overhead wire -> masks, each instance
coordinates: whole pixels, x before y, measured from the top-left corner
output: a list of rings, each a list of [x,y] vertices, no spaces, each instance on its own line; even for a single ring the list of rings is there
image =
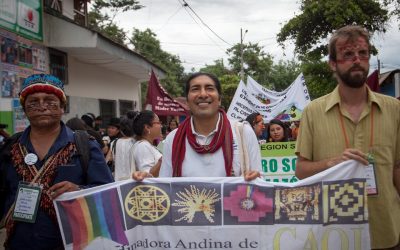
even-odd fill
[[[201,22],[205,27],[209,30],[217,37],[222,41],[230,46],[234,46],[226,41],[207,25],[202,19],[191,7],[185,0],[182,0],[184,4],[183,5],[184,7],[188,7],[193,13]]]
[[[175,15],[181,10],[184,6],[181,5],[166,21],[162,26],[162,27],[157,30],[158,32],[162,30]]]
[[[188,14],[193,20],[202,30],[207,37],[220,49],[225,53],[226,53],[225,49],[224,49],[213,40],[207,33],[204,29],[197,21],[192,15],[186,8],[184,8],[185,10]],[[181,4],[180,0],[177,1]],[[183,5],[184,7],[184,4]]]

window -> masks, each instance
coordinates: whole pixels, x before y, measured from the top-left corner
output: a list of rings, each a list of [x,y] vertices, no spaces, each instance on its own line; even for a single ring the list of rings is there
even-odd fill
[[[74,21],[80,25],[84,26],[88,26],[87,19],[87,0],[74,0]]]
[[[116,117],[116,101],[112,100],[99,99],[100,107],[100,115],[103,119],[103,124],[109,124],[111,118]]]
[[[127,112],[131,110],[134,110],[134,103],[133,101],[123,100],[119,100],[119,107],[120,115],[122,116],[126,115]]]
[[[68,69],[67,58],[67,54],[64,52],[49,48],[49,52],[50,70],[50,74],[51,74],[58,77],[64,84],[68,84]]]
[[[45,0],[44,3],[44,5],[47,11],[59,14],[62,14],[62,0]]]

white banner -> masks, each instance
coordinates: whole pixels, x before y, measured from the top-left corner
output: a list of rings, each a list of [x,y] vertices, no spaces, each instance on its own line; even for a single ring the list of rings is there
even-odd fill
[[[123,181],[76,192],[66,193],[54,201],[62,235],[66,249],[242,249],[370,249],[370,244],[365,181],[364,166],[354,161],[347,161],[309,178],[293,183],[272,183],[258,179],[251,182],[244,182],[243,178],[151,178],[142,183],[131,181]]]
[[[310,101],[310,99],[304,79],[304,77],[301,73],[292,84],[287,89],[282,92],[276,92],[266,89],[254,81],[253,79],[249,78],[247,86],[241,81],[239,84],[227,113],[230,119],[243,120],[250,114],[254,112],[259,112],[263,117],[265,123],[275,118],[284,121],[295,121],[300,120],[303,109]]]

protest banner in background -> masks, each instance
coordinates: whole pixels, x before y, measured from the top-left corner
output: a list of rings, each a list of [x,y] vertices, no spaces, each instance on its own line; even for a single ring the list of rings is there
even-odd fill
[[[151,110],[159,116],[169,116],[167,115],[177,116],[186,115],[187,113],[184,107],[180,103],[173,99],[161,85],[158,80],[153,70],[151,72],[151,76],[149,81],[147,94],[146,101],[146,110]]]
[[[61,232],[66,249],[185,249],[357,249],[370,249],[369,231],[364,167],[355,161],[347,161],[309,178],[293,183],[272,183],[259,179],[245,183],[242,177],[200,178],[155,178],[147,179],[143,182],[123,181],[76,192],[65,193],[54,201]]]
[[[295,175],[295,170],[297,158],[295,154],[295,147],[296,141],[290,142],[275,142],[263,144],[260,145],[262,159],[261,160],[263,175],[264,180],[268,181],[277,182],[290,182],[290,183],[298,181]]]
[[[243,120],[250,114],[254,112],[258,112],[263,116],[264,122],[268,122],[273,119],[278,119],[282,121],[296,121],[300,120],[303,109],[310,101],[310,99],[303,75],[301,73],[292,84],[283,92],[275,92],[267,90],[260,85],[256,84],[254,80],[249,80],[247,86],[241,81],[236,91],[228,110],[227,114],[230,119]]]
[[[248,75],[247,82],[247,87],[249,91],[249,94],[251,94],[261,101],[261,103],[266,104],[272,104],[279,100],[279,99],[287,93],[294,83],[294,82],[283,91],[279,92],[267,89],[258,83],[252,78]]]

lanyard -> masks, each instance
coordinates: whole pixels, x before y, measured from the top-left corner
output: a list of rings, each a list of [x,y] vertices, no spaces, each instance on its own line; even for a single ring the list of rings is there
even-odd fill
[[[29,170],[33,175],[34,177],[30,184],[32,184],[38,181],[38,179],[40,183],[41,178],[49,168],[49,166],[53,164],[53,163],[57,157],[56,157],[59,153],[55,154],[57,155],[53,155],[48,158],[43,165],[39,171],[37,169],[35,165],[27,165]],[[27,151],[27,150],[23,145],[19,144],[19,148],[23,156],[25,157],[28,152]]]
[[[346,148],[350,148],[350,144],[349,141],[344,124],[344,121],[343,116],[341,112],[339,107],[338,106],[339,112],[339,114],[342,131],[343,135],[345,140]],[[374,111],[372,103],[371,105],[371,113],[370,118],[371,116],[370,123],[371,123],[370,130],[370,138],[369,149],[371,149],[373,145],[373,134],[374,128],[373,117]]]

